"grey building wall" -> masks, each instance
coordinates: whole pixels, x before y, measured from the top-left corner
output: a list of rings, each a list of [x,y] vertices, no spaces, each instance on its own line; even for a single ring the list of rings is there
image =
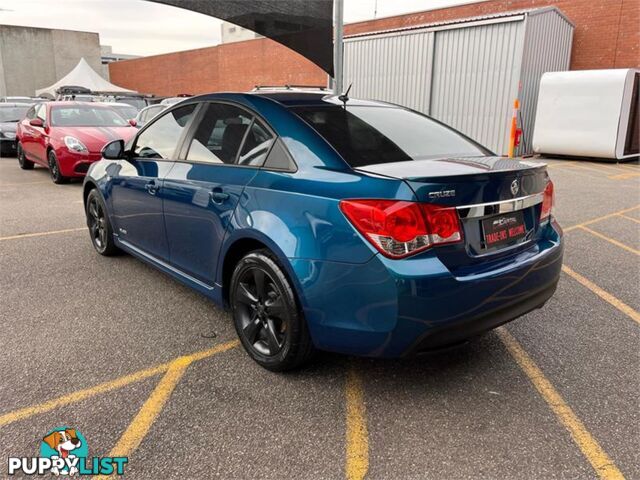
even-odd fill
[[[422,112],[428,112],[430,108],[431,82],[433,61],[434,32],[424,31],[356,38],[345,44],[344,55],[344,83],[345,89],[354,81],[351,93],[354,97],[369,98],[403,105]]]
[[[435,70],[430,115],[454,127],[499,154],[505,153],[508,149],[509,129],[513,102],[518,93],[518,81],[522,57],[522,41],[524,25],[522,21],[511,21],[470,28],[453,29],[440,32],[436,35]]]
[[[380,33],[345,38],[345,85],[353,84],[351,95],[401,104],[430,115],[456,128],[499,154],[507,154],[513,103],[516,98],[520,99],[525,143],[517,150],[519,154],[530,153],[539,82],[543,72],[568,70],[574,25],[554,6],[523,11],[505,13]]]
[[[83,56],[95,71],[102,72],[99,37],[98,33],[35,28],[18,26],[0,25],[0,95],[33,96],[36,90],[53,84],[74,68]]]
[[[520,97],[522,103],[521,117],[524,127],[525,135],[519,151],[529,153],[533,151],[532,141],[535,124],[535,117],[541,77],[546,72],[569,70],[573,37],[573,26],[567,19],[560,15],[538,14],[540,15],[529,15],[525,20],[526,28],[522,66],[520,81],[522,86]]]

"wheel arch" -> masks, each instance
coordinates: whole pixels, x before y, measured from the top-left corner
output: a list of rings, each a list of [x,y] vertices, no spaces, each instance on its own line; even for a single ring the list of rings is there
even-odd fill
[[[83,187],[83,204],[86,209],[86,204],[88,196],[91,190],[96,189],[100,190],[98,186],[94,181],[90,180],[85,180]]]
[[[303,307],[304,300],[299,283],[289,260],[280,248],[270,239],[261,233],[256,231],[244,231],[243,234],[236,235],[225,242],[225,246],[221,252],[218,263],[218,283],[222,289],[221,297],[224,304],[228,305],[229,297],[229,289],[233,272],[239,260],[252,251],[263,249],[270,251],[276,258],[279,264],[283,269],[285,275],[290,282],[301,308]]]

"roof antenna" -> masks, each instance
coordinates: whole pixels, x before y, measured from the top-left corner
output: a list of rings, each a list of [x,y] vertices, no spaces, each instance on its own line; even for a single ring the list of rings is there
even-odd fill
[[[346,110],[346,105],[349,99],[348,95],[353,84],[354,83],[351,83],[348,88],[347,91],[339,96],[338,99],[343,102],[343,105]]]

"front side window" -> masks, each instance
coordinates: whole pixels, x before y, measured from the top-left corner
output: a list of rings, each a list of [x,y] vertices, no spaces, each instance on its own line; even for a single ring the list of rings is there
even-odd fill
[[[351,166],[355,168],[367,165],[405,161],[431,159],[446,156],[486,156],[489,152],[457,132],[423,115],[402,108],[370,106],[333,106],[323,107],[300,107],[291,109],[316,130],[344,159]]]
[[[116,127],[129,126],[128,122],[120,115],[108,107],[98,107],[77,105],[75,106],[65,106],[53,107],[51,113],[51,126],[77,127]],[[47,109],[42,105],[38,113],[38,117],[42,118],[41,114]]]
[[[46,122],[46,107],[42,104],[36,107],[36,116],[44,122]]]
[[[206,106],[207,110],[199,125],[191,142],[186,159],[194,162],[234,164],[241,145],[252,123],[252,116],[240,108],[230,105],[213,103]]]
[[[133,156],[140,158],[168,159],[172,158],[182,134],[193,114],[197,105],[191,104],[173,110],[160,117],[140,134],[136,141]]]

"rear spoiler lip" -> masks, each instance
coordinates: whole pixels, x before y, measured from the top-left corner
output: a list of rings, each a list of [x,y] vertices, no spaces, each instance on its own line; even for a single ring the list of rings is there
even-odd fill
[[[406,162],[393,162],[356,167],[353,170],[360,173],[408,181],[426,182],[446,178],[450,180],[457,179],[462,179],[477,176],[501,174],[528,174],[540,171],[545,171],[547,168],[547,164],[543,162],[532,162],[527,160],[511,159],[504,157],[486,157],[513,162],[513,168],[486,169],[482,169],[479,164],[473,165],[474,162],[469,158],[467,166],[471,169],[477,169],[476,171],[448,173],[438,173],[437,171],[430,174],[418,174],[398,175],[394,169],[388,167],[397,166],[404,164],[423,164],[427,162],[433,162],[437,165],[440,162],[464,163],[463,159],[442,157],[437,159],[421,160]]]

